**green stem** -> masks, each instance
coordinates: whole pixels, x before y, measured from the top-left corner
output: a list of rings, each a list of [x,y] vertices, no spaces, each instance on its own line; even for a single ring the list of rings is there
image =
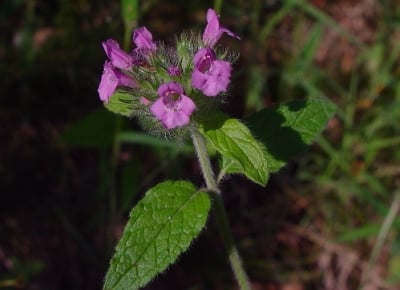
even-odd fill
[[[138,26],[139,14],[140,14],[139,7],[139,0],[120,0],[121,6],[121,10],[122,18],[124,22],[124,34],[123,47],[125,51],[129,50],[130,45],[131,47],[132,39],[132,30]]]
[[[218,13],[222,12],[221,11],[222,4],[223,0],[214,0],[214,10]]]
[[[198,130],[198,129],[193,127],[191,130],[191,136],[200,165],[206,184],[208,190],[215,192],[219,192],[219,191],[213,171],[211,167],[211,163],[208,155],[204,139]]]
[[[245,271],[238,251],[235,245],[232,233],[228,221],[226,212],[220,191],[217,184],[214,173],[212,169],[210,159],[208,155],[204,139],[203,137],[197,129],[193,127],[191,130],[191,136],[206,184],[208,191],[214,196],[214,203],[218,228],[219,228],[222,238],[226,246],[231,267],[237,281],[241,290],[249,290],[251,289],[248,277]]]

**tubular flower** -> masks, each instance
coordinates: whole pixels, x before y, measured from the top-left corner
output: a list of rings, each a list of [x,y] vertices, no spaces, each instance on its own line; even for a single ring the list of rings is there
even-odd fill
[[[135,81],[130,77],[114,68],[110,61],[106,61],[104,65],[103,71],[100,82],[98,87],[98,91],[100,99],[104,102],[108,102],[111,96],[115,91],[119,87],[135,87],[136,85]]]
[[[190,122],[190,117],[193,112],[196,108],[196,106],[192,100],[188,96],[184,95],[183,88],[179,83],[175,82],[163,83],[159,88],[157,92],[160,98],[155,101],[151,106],[150,110],[153,115],[162,122],[163,125],[168,129],[185,126]]]
[[[212,9],[208,9],[207,14],[207,24],[203,33],[203,41],[206,46],[213,48],[222,35],[223,33],[227,33],[229,36],[234,37],[238,39],[240,39],[241,38],[228,29],[224,27],[220,26],[218,14],[217,16],[216,12]]]
[[[157,47],[155,43],[152,39],[152,35],[150,31],[145,27],[140,27],[135,30],[133,34],[133,41],[136,46],[137,46],[136,51],[140,50],[141,51],[152,51],[156,50]]]
[[[120,48],[119,43],[112,39],[108,39],[107,41],[102,42],[102,45],[108,58],[109,58],[113,66],[120,69],[128,69],[132,66],[134,61],[132,57],[127,53],[121,49]]]
[[[181,69],[179,67],[172,65],[167,68],[168,75],[169,74],[171,76],[180,76],[182,73]]]
[[[220,93],[226,91],[227,88],[230,82],[231,70],[231,65],[229,62],[218,60],[216,60],[216,56],[214,52],[211,48],[201,48],[195,55],[193,61],[194,65],[194,69],[192,75],[191,82],[193,87],[202,91],[204,95],[211,97],[217,96]]]

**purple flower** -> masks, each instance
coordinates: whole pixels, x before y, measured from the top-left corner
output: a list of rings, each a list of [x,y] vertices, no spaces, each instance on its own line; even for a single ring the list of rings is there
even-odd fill
[[[192,75],[191,82],[193,87],[202,91],[204,95],[208,96],[213,97],[226,90],[230,82],[231,70],[231,65],[229,62],[218,60],[216,60],[216,56],[213,50],[209,47],[200,49],[195,55],[193,62],[195,67]]]
[[[153,103],[150,110],[162,123],[166,128],[170,129],[187,125],[190,121],[190,116],[196,108],[196,106],[192,100],[184,94],[182,85],[176,82],[168,82],[170,83],[165,83],[160,86],[157,91],[160,98]]]
[[[128,87],[133,88],[137,87],[137,84],[134,79],[130,76],[116,69],[114,69],[114,73],[118,80],[118,87]]]
[[[167,71],[170,76],[180,76],[182,73],[181,69],[179,67],[172,65],[168,67]]]
[[[138,47],[134,50],[151,51],[156,50],[156,45],[153,41],[151,32],[145,27],[140,27],[135,30],[133,34],[133,40],[134,44]]]
[[[124,69],[129,69],[133,64],[133,58],[127,53],[121,49],[120,48],[119,43],[112,39],[108,39],[107,41],[102,42],[102,45],[104,49],[106,54],[111,61],[112,65],[117,68]]]
[[[229,36],[234,37],[238,39],[240,39],[240,37],[235,34],[228,29],[224,27],[220,26],[218,14],[217,16],[216,12],[212,9],[208,9],[207,14],[207,24],[203,33],[203,41],[206,46],[213,48],[218,40],[219,40],[223,33],[227,33]]]
[[[101,77],[101,80],[99,84],[98,91],[100,99],[104,102],[108,102],[110,98],[117,88],[121,86],[128,87],[135,87],[136,85],[135,81],[127,75],[115,69],[110,61],[106,61],[104,65],[103,73]]]

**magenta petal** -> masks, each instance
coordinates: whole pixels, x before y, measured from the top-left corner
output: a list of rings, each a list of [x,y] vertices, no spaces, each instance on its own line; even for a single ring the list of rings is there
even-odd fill
[[[188,97],[184,95],[181,95],[181,98],[177,107],[178,109],[187,115],[190,116],[196,108],[196,106],[192,100]]]
[[[169,129],[180,127],[187,125],[190,121],[190,119],[188,115],[183,112],[179,111],[177,111],[169,110],[165,115],[163,119],[161,120],[165,127]]]
[[[157,119],[161,120],[163,119],[165,114],[166,114],[166,107],[164,103],[163,98],[160,98],[157,100],[151,105],[150,110],[153,115],[157,117]]]
[[[229,86],[231,73],[231,66],[229,62],[222,61],[216,60],[218,61],[214,61],[210,70],[211,74],[209,74],[207,80],[203,86],[202,92],[207,96],[215,96],[222,92],[226,91],[227,87]]]
[[[108,39],[107,41],[103,42],[102,41],[102,45],[106,53],[106,54],[111,61],[114,67],[122,69],[126,69],[130,68],[133,64],[133,60],[131,56],[127,53],[120,49],[119,43],[112,39]]]
[[[168,129],[172,129],[178,126],[175,123],[175,115],[173,111],[172,110],[168,110],[167,112],[166,110],[161,120],[162,124]]]
[[[226,28],[222,27],[221,29],[222,33],[225,33],[232,37],[233,37],[240,40],[241,39],[237,34]]]
[[[183,94],[183,89],[182,85],[176,82],[171,82],[163,84],[158,88],[157,92],[160,97],[165,97],[171,92],[181,95]]]
[[[99,84],[98,91],[100,99],[104,102],[108,102],[110,97],[115,91],[118,85],[118,79],[115,74],[110,62],[106,62],[104,65],[104,68],[100,83]]]
[[[167,128],[170,129],[187,125],[190,121],[190,117],[193,112],[196,108],[196,106],[192,100],[187,96],[183,95],[183,87],[178,83],[174,82],[170,82],[161,85],[158,90],[160,98],[153,103],[150,108],[151,113]]]
[[[163,84],[158,88],[157,92],[160,97],[162,97],[166,96],[168,91],[169,91],[169,87],[168,84]]]
[[[114,72],[118,80],[118,86],[128,87],[133,88],[137,86],[137,84],[134,79],[130,76],[125,74],[125,73],[118,71],[115,70]]]
[[[221,27],[219,22],[219,18],[215,11],[212,9],[208,9],[207,14],[207,24],[203,33],[203,41],[205,45],[210,47],[213,48],[218,41],[222,35],[223,33],[227,33],[229,36],[234,37],[240,39],[237,35],[228,29],[224,27]]]
[[[195,66],[195,70],[196,69],[200,71],[203,72],[209,69],[212,63],[212,62],[216,60],[216,56],[214,51],[211,48],[208,47],[198,50],[193,59],[193,62]]]
[[[116,41],[112,39],[108,39],[108,40],[102,42],[102,44],[103,48],[106,53],[107,56],[110,57],[110,54],[111,50],[116,49],[120,49],[119,43]]]
[[[222,34],[220,27],[218,16],[214,10],[212,9],[208,9],[207,14],[207,24],[203,33],[203,42],[207,45],[211,47],[215,47],[214,46],[221,36]]]
[[[217,96],[220,93],[226,91],[227,87],[229,86],[231,73],[231,67],[230,63],[224,61],[216,60],[212,62],[212,63],[208,71],[202,72],[196,69],[192,72],[192,85],[193,87],[202,91],[204,95],[211,97]]]
[[[166,106],[163,98],[159,98],[158,100],[154,102],[152,106],[151,105],[150,110],[154,116],[161,121],[164,126],[169,129],[170,129],[188,124],[189,120],[189,116],[183,112],[178,111],[173,108],[168,108],[170,107]]]
[[[199,71],[200,70],[195,69],[192,74],[191,83],[193,87],[197,89],[202,90],[204,86],[207,81],[207,76],[206,74]]]
[[[189,124],[190,120],[189,115],[184,112],[180,111],[176,111],[178,112],[174,112],[174,115],[171,124],[173,127],[171,128],[177,127],[181,127],[186,125]]]
[[[137,29],[136,29],[133,34],[133,41],[139,50],[154,50],[156,49],[156,45],[153,41],[151,32],[145,27],[141,27]]]

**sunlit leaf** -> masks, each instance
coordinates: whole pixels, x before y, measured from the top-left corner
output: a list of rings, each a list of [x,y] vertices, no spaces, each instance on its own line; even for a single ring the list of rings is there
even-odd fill
[[[218,152],[223,156],[222,171],[226,173],[241,173],[254,182],[264,186],[267,183],[269,175],[267,161],[265,155],[265,151],[260,143],[253,136],[249,129],[237,119],[229,118],[225,115],[221,113],[216,113],[202,124],[202,132]]]
[[[206,222],[210,206],[210,200],[207,193],[197,190],[192,183],[182,181],[166,181],[149,190],[144,197],[130,213],[130,218],[124,230],[113,257],[105,280],[104,289],[138,289],[147,283],[159,273],[166,269],[168,265],[174,262],[180,254],[186,250],[194,238],[197,237]]]
[[[107,109],[114,113],[128,117],[132,117],[133,109],[132,104],[133,96],[127,93],[116,91],[111,97],[108,102],[105,102],[104,105]]]

